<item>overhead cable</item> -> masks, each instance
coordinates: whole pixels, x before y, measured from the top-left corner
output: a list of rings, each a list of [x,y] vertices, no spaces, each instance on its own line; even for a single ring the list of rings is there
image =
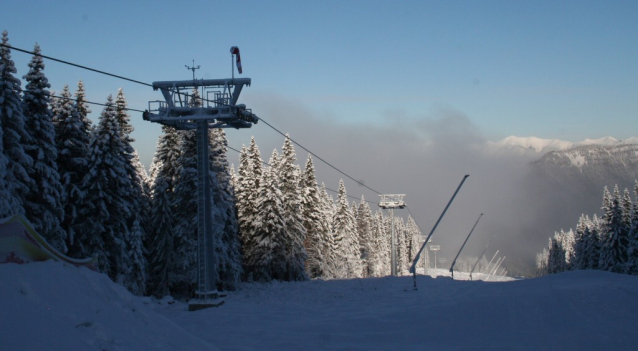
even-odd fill
[[[21,52],[37,56],[61,63],[98,73],[135,83],[150,87],[154,86],[148,83],[107,72],[67,61],[55,58],[31,51],[22,49],[9,45],[0,43],[0,46],[15,50]],[[292,142],[327,165],[356,183],[372,191],[377,194],[383,194],[380,192],[373,189],[334,166],[293,139],[288,136]],[[276,132],[285,137],[286,135],[266,121],[261,118],[259,119]],[[181,93],[182,95],[191,96],[186,93]],[[199,97],[204,101],[209,101],[207,100]],[[133,110],[135,111],[144,112],[139,110]],[[99,105],[101,104],[95,103],[95,104]]]

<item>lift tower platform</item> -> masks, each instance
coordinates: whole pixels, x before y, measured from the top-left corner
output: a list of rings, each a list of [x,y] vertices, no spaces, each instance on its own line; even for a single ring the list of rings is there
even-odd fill
[[[394,209],[397,208],[402,209],[406,207],[406,205],[403,198],[406,194],[386,194],[382,195],[378,195],[382,198],[379,203],[379,207],[383,209],[390,209],[391,225],[391,275],[396,277],[397,273],[397,268],[396,245],[396,239],[394,221]]]
[[[222,305],[223,301],[216,289],[216,282],[211,210],[212,206],[209,177],[209,144],[208,129],[213,128],[249,128],[260,120],[243,104],[237,104],[238,98],[244,86],[249,86],[251,82],[250,78],[230,78],[226,79],[208,79],[177,81],[160,81],[152,83],[154,90],[160,90],[164,97],[164,101],[149,101],[149,109],[142,114],[144,120],[170,126],[179,130],[197,130],[198,202],[198,265],[196,298],[189,302],[189,310],[195,310]],[[197,89],[201,95],[201,106],[191,106],[190,102],[193,89]]]

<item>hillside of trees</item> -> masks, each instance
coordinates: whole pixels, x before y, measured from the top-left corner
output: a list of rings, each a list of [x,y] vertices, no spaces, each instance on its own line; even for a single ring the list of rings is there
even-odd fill
[[[157,144],[153,161],[147,173],[132,145],[130,117],[124,92],[120,88],[115,97],[107,96],[96,125],[88,117],[90,110],[82,81],[78,82],[75,94],[65,85],[59,95],[51,93],[39,47],[36,43],[23,89],[8,47],[0,47],[0,219],[21,213],[59,251],[73,258],[98,257],[98,270],[138,295],[189,297],[193,293],[196,281],[197,230],[197,160],[195,131],[181,131],[165,126]],[[374,213],[367,201],[349,202],[344,183],[340,182],[336,199],[329,195],[326,186],[317,182],[312,158],[308,158],[302,171],[297,162],[295,150],[290,138],[285,139],[280,154],[275,149],[267,162],[263,161],[255,139],[242,148],[237,169],[228,163],[226,135],[223,129],[210,129],[210,180],[217,283],[220,290],[233,290],[240,281],[301,280],[384,276],[390,273],[390,237],[391,219],[379,210]],[[421,243],[421,234],[415,222],[395,217],[399,272],[407,270]],[[196,89],[190,101],[194,106],[201,102]],[[8,33],[4,30],[1,43],[8,45]]]
[[[634,187],[634,202],[632,203],[630,191],[626,189],[621,193],[617,185],[611,194],[605,186],[603,194],[602,209],[603,213],[600,219],[595,213],[591,218],[587,215],[581,215],[575,230],[556,232],[553,237],[549,239],[549,246],[537,255],[536,263],[538,275],[559,273],[564,271],[589,269],[600,270],[633,275],[638,274],[638,180]]]

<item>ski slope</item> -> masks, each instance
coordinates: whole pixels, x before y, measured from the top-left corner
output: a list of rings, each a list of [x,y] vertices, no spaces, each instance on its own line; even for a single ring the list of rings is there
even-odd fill
[[[536,279],[496,282],[453,280],[448,277],[417,276],[418,291],[412,288],[412,277],[390,277],[365,279],[297,282],[293,283],[243,284],[239,290],[228,295],[224,306],[193,312],[187,312],[187,304],[166,298],[160,301],[134,296],[101,274],[59,262],[48,261],[21,265],[11,264],[0,265],[0,308],[3,312],[0,321],[0,345],[7,350],[253,350],[360,350],[462,349],[483,350],[503,349],[526,350],[631,350],[637,346],[638,277],[594,271],[576,271]]]

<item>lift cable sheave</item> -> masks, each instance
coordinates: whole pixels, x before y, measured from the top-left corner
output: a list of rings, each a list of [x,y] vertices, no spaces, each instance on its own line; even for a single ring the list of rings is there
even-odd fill
[[[206,120],[209,124],[209,128],[249,128],[254,124],[258,123],[259,119],[254,113],[243,104],[237,104],[239,96],[244,86],[250,86],[251,78],[229,78],[225,79],[208,79],[173,81],[157,81],[152,84],[154,90],[160,90],[165,101],[149,101],[149,110],[142,115],[145,120],[171,126],[177,129],[197,129],[197,121]],[[188,93],[194,89],[202,89],[201,106],[192,106],[188,98],[193,96]]]

